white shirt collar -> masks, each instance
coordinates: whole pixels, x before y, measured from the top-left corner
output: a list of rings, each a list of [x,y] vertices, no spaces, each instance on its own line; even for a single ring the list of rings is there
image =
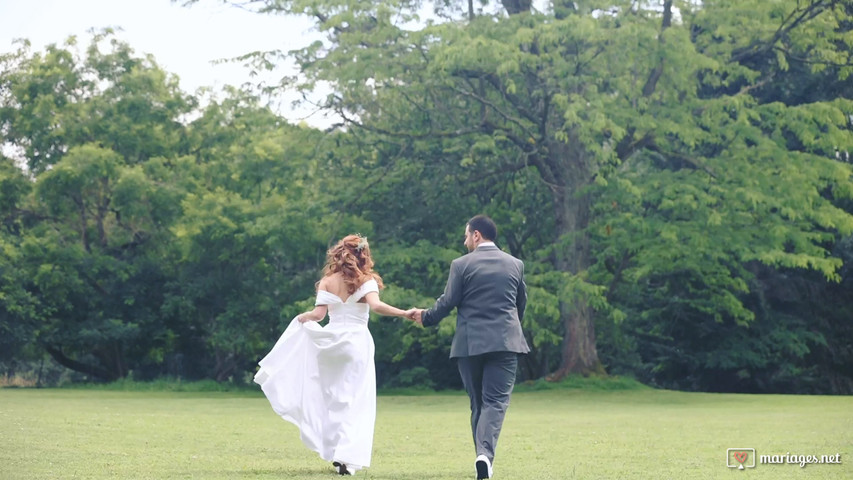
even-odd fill
[[[479,248],[485,246],[496,246],[494,242],[490,241],[483,241],[485,242],[481,242],[476,248]]]

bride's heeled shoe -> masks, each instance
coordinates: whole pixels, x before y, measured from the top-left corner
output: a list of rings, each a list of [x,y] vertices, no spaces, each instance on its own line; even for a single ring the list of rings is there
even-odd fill
[[[345,464],[336,461],[332,463],[337,473],[340,475],[348,475],[352,476],[354,474],[351,472],[349,472]]]

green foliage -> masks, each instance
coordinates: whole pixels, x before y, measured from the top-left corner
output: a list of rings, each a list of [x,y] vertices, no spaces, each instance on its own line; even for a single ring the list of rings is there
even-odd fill
[[[84,55],[79,52],[75,37],[69,38],[64,46],[49,45],[44,53],[31,53],[27,42],[21,43],[17,51],[0,56],[0,82],[7,87],[0,103],[0,121],[5,140],[22,148],[30,172],[40,173],[57,163],[71,147],[87,143],[96,143],[121,155],[128,164],[135,164],[156,156],[172,152],[178,146],[183,130],[178,118],[194,108],[194,101],[179,91],[177,78],[161,70],[151,58],[138,58],[128,45],[115,39],[111,30],[107,29],[94,35]]]
[[[295,53],[310,87],[319,80],[331,82],[337,90],[327,105],[346,117],[354,134],[384,142],[388,150],[411,151],[411,164],[399,169],[416,175],[430,170],[429,185],[443,184],[442,199],[451,193],[476,210],[554,212],[550,219],[536,225],[551,231],[511,245],[528,260],[544,260],[551,267],[530,277],[537,303],[525,325],[535,349],[534,362],[552,369],[559,335],[589,321],[584,312],[591,308],[614,357],[673,358],[679,349],[658,357],[639,334],[677,335],[671,343],[701,341],[703,326],[728,325],[741,330],[756,322],[757,312],[747,299],[756,287],[749,266],[756,262],[773,268],[820,272],[828,282],[840,281],[841,260],[832,255],[832,243],[852,233],[853,217],[840,204],[851,196],[851,166],[839,161],[852,145],[849,97],[828,97],[807,104],[786,94],[773,97],[765,94],[774,77],[785,76],[791,84],[819,75],[823,79],[847,79],[850,64],[848,5],[834,2],[729,2],[678,2],[680,16],[636,3],[584,2],[551,15],[479,13],[475,18],[431,22],[414,29],[383,17],[384,3],[342,10],[339,3],[263,2],[268,11],[312,14],[329,39],[324,49],[311,47]],[[517,183],[516,172],[528,170],[551,194],[531,196],[536,188],[513,189],[497,203],[467,191],[479,188],[488,193]],[[778,322],[790,359],[802,358],[794,323]],[[429,188],[410,181],[411,196],[436,211]],[[684,353],[691,360],[710,369],[717,359]],[[472,181],[471,168],[486,172],[489,182]],[[650,359],[652,372],[666,371],[665,363]],[[378,204],[394,219],[406,218],[383,203]],[[430,218],[417,204],[405,211]],[[794,80],[788,74],[793,64],[803,77]],[[596,361],[593,348],[580,363]],[[424,235],[434,236],[432,225],[424,225]],[[396,5],[406,16],[408,4]],[[635,350],[617,354],[614,348]]]
[[[428,390],[434,388],[435,384],[430,377],[430,372],[426,367],[419,366],[404,370],[388,381],[384,383],[387,388],[397,389],[398,388],[410,388],[414,387],[419,389]]]
[[[324,107],[345,118],[347,129],[325,132],[289,125],[249,92],[233,89],[206,104],[179,91],[175,78],[104,30],[80,53],[75,39],[33,53],[24,41],[15,52],[0,55],[0,135],[11,159],[0,158],[0,335],[5,358],[40,359],[41,351],[92,378],[157,377],[243,382],[293,316],[310,307],[327,246],[346,234],[360,232],[370,237],[378,270],[388,286],[381,298],[399,307],[428,306],[442,292],[450,262],[461,253],[464,222],[476,213],[487,213],[499,223],[498,245],[525,261],[530,296],[523,327],[533,351],[521,361],[520,379],[601,369],[673,388],[738,391],[850,392],[849,241],[853,233],[851,38],[850,2],[726,1],[643,3],[620,1],[553,2],[548,12],[516,12],[509,2],[476,2],[473,18],[461,2],[438,2],[428,18],[417,1],[255,1],[261,12],[310,15],[325,39],[291,54],[302,70],[286,87],[332,86]],[[458,376],[446,354],[456,323],[452,315],[433,330],[375,316],[371,320],[380,385],[458,387]],[[283,52],[246,56],[269,67]],[[788,284],[811,293],[797,297]]]
[[[22,172],[8,158],[0,157],[0,249],[0,353],[0,361],[8,361],[24,354],[27,344],[32,343],[34,332],[34,324],[38,315],[38,303],[23,286],[26,280],[27,273],[20,268],[20,235],[23,220],[21,210],[31,189],[31,184]]]
[[[526,382],[517,385],[514,389],[514,393],[527,392],[561,390],[602,391],[615,391],[648,390],[649,387],[631,378],[614,376],[608,376],[604,377],[595,375],[587,377],[579,376],[569,376],[557,382],[551,382],[541,379]]]
[[[91,391],[130,392],[184,392],[203,393],[220,392],[243,393],[252,396],[258,396],[258,390],[256,385],[248,385],[225,382],[219,382],[212,380],[186,381],[164,377],[149,381],[138,381],[131,378],[125,378],[107,383],[75,383],[64,386],[65,389]]]

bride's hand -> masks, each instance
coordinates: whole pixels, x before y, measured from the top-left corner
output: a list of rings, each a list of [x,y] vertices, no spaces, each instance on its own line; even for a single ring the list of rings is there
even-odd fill
[[[414,307],[406,311],[406,318],[411,320],[420,325],[422,325],[421,314],[421,309]]]

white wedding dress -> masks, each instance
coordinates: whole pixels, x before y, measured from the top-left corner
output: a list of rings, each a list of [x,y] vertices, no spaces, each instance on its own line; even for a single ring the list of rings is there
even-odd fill
[[[344,301],[336,295],[324,290],[318,291],[315,305],[328,305],[329,322],[324,328],[317,322],[301,323],[294,318],[271,351],[259,362],[260,368],[253,380],[259,384],[276,413],[299,428],[303,443],[326,461],[344,463],[351,473],[370,465],[376,409],[376,388],[373,339],[368,329],[369,305],[359,302],[368,292],[379,292],[376,280],[368,280]]]

